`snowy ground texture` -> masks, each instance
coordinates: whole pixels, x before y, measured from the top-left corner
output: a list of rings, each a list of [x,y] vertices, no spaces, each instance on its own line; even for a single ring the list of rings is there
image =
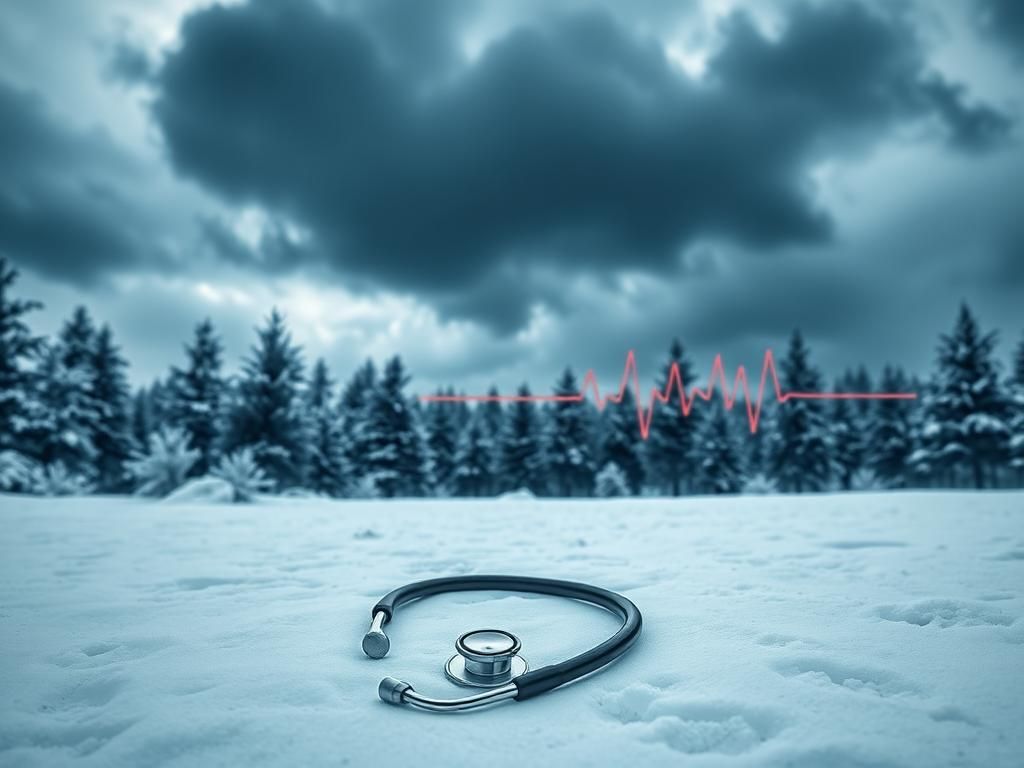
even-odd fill
[[[47,500],[0,496],[0,765],[351,765],[498,766],[555,765],[1021,766],[1024,762],[1024,493],[908,493],[829,496],[565,502],[532,500],[352,502],[273,500],[249,506],[179,505],[122,499]],[[381,594],[407,581],[442,575],[490,572],[553,576],[594,582],[629,595],[645,613],[644,635],[627,657],[601,674],[534,700],[462,715],[442,716],[387,706],[376,699],[376,684],[385,674],[405,678],[425,694],[458,694],[440,672],[459,632],[494,624],[517,633],[534,668],[567,657],[611,633],[616,621],[599,610],[553,598],[471,593],[432,598],[405,609],[391,629],[392,654],[382,661],[367,660],[359,649],[371,606]]]

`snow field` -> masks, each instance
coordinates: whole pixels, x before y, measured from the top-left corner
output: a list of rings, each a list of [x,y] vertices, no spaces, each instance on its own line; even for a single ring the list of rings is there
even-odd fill
[[[868,766],[1021,765],[1024,738],[1024,493],[904,493],[790,497],[588,500],[327,501],[271,498],[249,506],[159,503],[122,498],[43,499],[0,495],[0,766],[71,765],[521,765]],[[433,576],[485,572],[541,575],[590,581],[631,596],[645,615],[644,636],[627,656],[604,672],[533,700],[447,718],[388,706],[376,700],[376,683],[387,674],[406,679],[425,694],[458,695],[440,672],[459,632],[488,625],[518,633],[533,668],[560,660],[597,642],[616,628],[615,618],[585,605],[539,596],[465,593],[432,598],[407,607],[390,627],[392,654],[377,662],[363,657],[359,646],[374,600],[396,585]]]

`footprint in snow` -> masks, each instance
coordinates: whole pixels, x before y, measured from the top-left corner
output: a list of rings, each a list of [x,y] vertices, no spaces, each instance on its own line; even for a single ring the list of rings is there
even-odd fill
[[[940,628],[962,627],[986,625],[991,626],[1010,626],[1014,621],[1014,617],[992,606],[963,600],[951,599],[931,599],[899,605],[884,605],[876,607],[875,614],[881,619],[893,622],[903,622],[918,626],[934,626]]]
[[[662,744],[675,751],[687,754],[717,753],[722,754],[741,754],[756,748],[779,732],[786,724],[784,718],[772,709],[748,706],[721,700],[695,698],[665,691],[652,685],[637,683],[619,691],[607,693],[598,700],[599,709],[619,723],[637,740]]]
[[[773,666],[783,676],[799,679],[805,682],[828,687],[834,686],[860,693],[865,693],[885,697],[897,697],[920,694],[919,688],[892,671],[868,666],[855,665],[823,657],[794,657],[777,661]]]

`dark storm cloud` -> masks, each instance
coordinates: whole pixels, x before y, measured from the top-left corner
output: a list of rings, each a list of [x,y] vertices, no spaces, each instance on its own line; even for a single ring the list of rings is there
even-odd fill
[[[476,318],[507,331],[523,321],[532,298],[513,277],[494,301],[464,301],[465,292],[491,285],[513,265],[543,264],[570,273],[644,269],[654,272],[675,270],[681,250],[701,237],[716,236],[759,248],[825,241],[831,234],[830,218],[816,206],[806,176],[811,161],[877,140],[898,122],[930,118],[941,125],[953,146],[984,149],[1006,134],[1007,119],[987,107],[970,105],[960,87],[929,71],[919,41],[902,16],[876,14],[855,3],[792,6],[780,39],[768,39],[741,13],[727,19],[723,43],[701,82],[690,81],[671,66],[657,42],[635,36],[604,14],[574,13],[513,30],[484,49],[478,59],[425,88],[405,61],[387,51],[406,47],[427,72],[452,46],[438,25],[427,25],[423,38],[388,5],[374,15],[334,14],[316,5],[258,0],[248,5],[202,10],[183,22],[180,47],[169,53],[155,77],[154,113],[175,168],[237,203],[256,203],[311,228],[316,251],[350,274],[425,295],[447,313]]]
[[[101,134],[80,134],[67,129],[52,117],[40,97],[0,81],[0,253],[6,253],[37,272],[84,284],[109,270],[131,264],[146,250],[125,221],[128,206],[116,183],[111,181],[111,173],[130,172],[130,164]]]
[[[264,228],[257,243],[251,245],[236,235],[224,222],[217,218],[200,216],[198,225],[201,242],[208,248],[213,256],[230,265],[259,269],[266,273],[282,273],[288,271],[309,257],[302,247],[292,242],[282,227],[277,223]]]
[[[979,26],[996,40],[1008,48],[1018,63],[1024,64],[1024,4],[1018,0],[976,0],[976,15]]]

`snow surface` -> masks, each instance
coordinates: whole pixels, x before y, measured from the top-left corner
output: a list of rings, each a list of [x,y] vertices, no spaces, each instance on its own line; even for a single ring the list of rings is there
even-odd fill
[[[0,495],[0,765],[361,765],[488,766],[561,765],[1020,766],[1024,757],[1024,500],[1022,493],[906,493],[670,500],[561,501],[541,500],[346,502],[282,498],[249,506],[165,504],[120,498],[44,499]],[[441,575],[489,572],[545,575],[593,582],[628,594],[645,614],[644,636],[625,658],[600,674],[536,699],[463,715],[441,716],[385,705],[376,698],[377,681],[386,674],[406,679],[425,694],[458,694],[440,672],[458,633],[497,625],[517,633],[534,668],[592,646],[616,627],[614,617],[584,605],[552,598],[474,592],[432,598],[408,607],[391,626],[392,655],[375,662],[359,651],[372,603],[386,591],[408,581]]]

